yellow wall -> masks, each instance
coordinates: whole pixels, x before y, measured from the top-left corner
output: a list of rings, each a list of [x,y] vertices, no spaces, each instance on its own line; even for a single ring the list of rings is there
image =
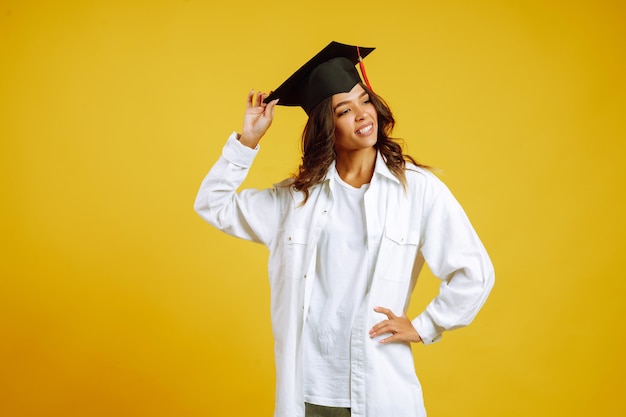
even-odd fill
[[[442,170],[442,177],[463,204],[493,258],[498,279],[492,296],[472,327],[447,334],[441,343],[414,350],[430,416],[555,416],[624,415],[624,314],[625,186],[626,8],[618,1],[497,0],[380,2],[292,1],[34,1],[2,0],[0,4],[0,205],[0,416],[269,416],[273,408],[273,371],[265,249],[221,234],[202,222],[191,209],[197,187],[230,132],[239,129],[249,88],[270,90],[330,40],[379,47],[366,61],[372,86],[389,101],[398,119],[396,135],[405,138],[411,155]],[[300,109],[279,108],[247,186],[265,187],[291,173],[298,163],[298,136],[306,117]],[[419,284],[411,314],[417,314],[436,290],[436,280],[427,274]]]

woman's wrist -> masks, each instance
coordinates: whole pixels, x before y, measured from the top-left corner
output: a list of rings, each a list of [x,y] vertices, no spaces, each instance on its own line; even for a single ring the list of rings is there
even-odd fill
[[[237,133],[237,140],[238,140],[244,145],[250,148],[255,149],[258,144],[259,140],[252,140],[247,137],[241,134]]]

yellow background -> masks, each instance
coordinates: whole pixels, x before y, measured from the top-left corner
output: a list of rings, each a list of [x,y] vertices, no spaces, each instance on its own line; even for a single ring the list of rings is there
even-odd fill
[[[396,135],[405,139],[410,155],[437,168],[468,213],[492,257],[498,275],[495,290],[472,327],[447,334],[438,345],[414,347],[417,371],[423,383],[429,416],[553,416],[624,415],[625,365],[624,307],[625,189],[626,12],[622,2],[605,0],[573,1],[314,1],[46,1],[1,0],[0,5],[0,236],[0,416],[271,416],[274,378],[265,248],[220,234],[202,221],[191,209],[197,188],[231,130],[239,130],[249,88],[270,90],[331,40],[378,47],[366,61],[373,88],[389,101],[398,121]],[[246,186],[264,187],[292,173],[299,161],[298,139],[306,117],[300,109],[280,107]],[[417,314],[435,293],[437,281],[426,273],[419,284],[410,313]]]

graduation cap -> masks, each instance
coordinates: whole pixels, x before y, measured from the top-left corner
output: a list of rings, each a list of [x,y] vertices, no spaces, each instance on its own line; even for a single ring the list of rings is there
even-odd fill
[[[362,59],[376,48],[371,48],[348,45],[333,41],[302,66],[266,98],[263,102],[268,103],[276,98],[280,99],[277,105],[292,106],[301,106],[307,114],[318,104],[325,99],[335,94],[348,92],[358,83],[363,82],[355,66],[358,62],[363,76],[368,86],[369,86]]]

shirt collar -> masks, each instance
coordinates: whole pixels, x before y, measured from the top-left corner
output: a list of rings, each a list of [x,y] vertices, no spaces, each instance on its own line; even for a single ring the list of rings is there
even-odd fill
[[[375,165],[374,176],[375,177],[378,175],[385,177],[399,184],[401,184],[399,180],[389,169],[381,153],[377,150],[377,156]],[[337,161],[333,160],[330,165],[328,169],[322,182],[326,182],[330,181],[333,177],[332,173],[335,168],[336,162]]]
[[[400,184],[400,180],[391,172],[384,159],[381,153],[377,151],[377,159],[376,161],[374,175],[380,175],[385,177],[399,184]]]

